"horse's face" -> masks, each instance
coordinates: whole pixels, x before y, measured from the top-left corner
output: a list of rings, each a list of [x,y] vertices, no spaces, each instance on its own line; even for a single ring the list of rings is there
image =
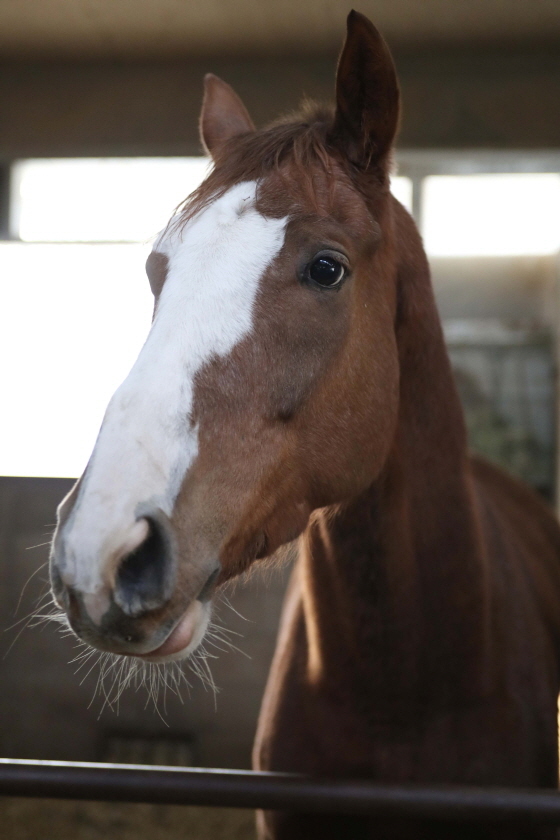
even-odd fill
[[[346,500],[368,486],[381,471],[392,439],[397,414],[398,364],[394,332],[395,296],[390,201],[382,180],[369,206],[333,156],[302,175],[301,164],[290,157],[258,178],[228,183],[223,151],[237,131],[251,129],[244,108],[223,82],[209,80],[202,132],[218,163],[212,177],[221,191],[180,225],[170,225],[157,241],[146,266],[157,301],[152,329],[132,371],[111,400],[94,450],[84,475],[60,507],[51,563],[54,593],[78,636],[101,649],[160,660],[185,657],[199,645],[208,624],[214,584],[227,580],[301,533],[314,509]]]

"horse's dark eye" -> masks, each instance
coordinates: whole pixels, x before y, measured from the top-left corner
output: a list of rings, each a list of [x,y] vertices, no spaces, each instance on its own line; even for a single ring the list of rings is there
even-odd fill
[[[309,278],[315,283],[323,287],[329,288],[333,288],[341,284],[346,272],[345,266],[332,256],[323,255],[316,257],[308,267],[307,272]]]

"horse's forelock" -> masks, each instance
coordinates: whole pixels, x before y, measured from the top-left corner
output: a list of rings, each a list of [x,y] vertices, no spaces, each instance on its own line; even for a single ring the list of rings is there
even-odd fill
[[[215,167],[200,185],[178,208],[170,223],[174,230],[181,230],[187,222],[233,186],[244,181],[254,181],[260,184],[270,175],[278,176],[287,195],[299,199],[304,195],[307,204],[315,205],[317,201],[317,176],[327,185],[329,203],[333,202],[337,183],[344,174],[344,161],[338,160],[329,144],[328,137],[333,121],[333,109],[310,102],[306,102],[298,113],[289,116],[261,130],[237,135],[224,143],[218,154]]]

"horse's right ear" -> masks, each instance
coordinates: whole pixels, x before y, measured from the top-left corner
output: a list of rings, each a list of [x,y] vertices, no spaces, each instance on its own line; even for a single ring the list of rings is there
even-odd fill
[[[383,157],[389,150],[395,138],[399,120],[399,91],[395,67],[388,47],[380,33],[364,15],[351,10],[347,20],[347,37],[338,63],[336,85],[336,111],[334,123],[329,138],[332,144],[339,148],[357,167],[364,168],[371,162]]]
[[[254,126],[244,105],[231,86],[213,74],[206,74],[204,81],[204,95],[200,120],[200,134],[202,143],[206,151],[214,157],[220,147],[225,141],[238,134],[255,130]]]

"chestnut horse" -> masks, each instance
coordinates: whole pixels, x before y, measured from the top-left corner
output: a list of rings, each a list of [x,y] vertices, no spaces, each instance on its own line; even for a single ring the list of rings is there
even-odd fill
[[[301,113],[257,132],[234,90],[214,76],[207,77],[201,124],[202,139],[216,166],[156,241],[147,269],[156,301],[152,328],[133,370],[111,400],[87,470],[60,507],[50,566],[54,594],[77,637],[102,650],[161,663],[189,656],[205,637],[214,589],[299,536],[299,550],[259,724],[255,755],[256,768],[383,781],[549,787],[557,786],[557,706],[560,642],[560,531],[551,513],[533,493],[491,466],[469,458],[461,410],[443,340],[422,243],[411,217],[389,192],[390,155],[399,119],[399,94],[394,65],[383,39],[367,19],[352,11],[337,74],[335,111],[308,104]],[[261,836],[282,840],[417,837],[506,837],[498,827],[454,831],[349,818],[281,813],[261,815]],[[545,831],[515,827],[507,837],[548,836]]]

